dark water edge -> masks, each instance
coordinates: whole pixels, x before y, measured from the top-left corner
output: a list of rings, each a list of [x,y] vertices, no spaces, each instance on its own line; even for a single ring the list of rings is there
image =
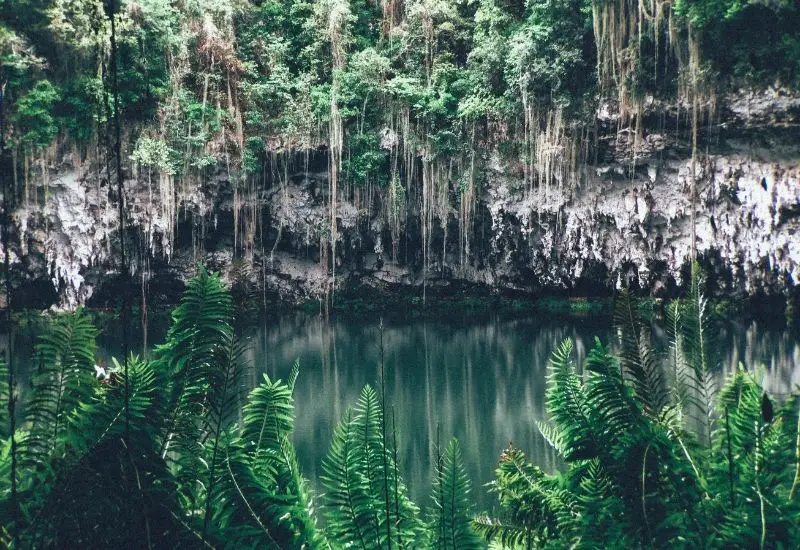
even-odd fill
[[[613,339],[609,302],[558,301],[551,299],[538,309],[490,308],[483,302],[466,303],[469,307],[442,307],[436,316],[396,315],[384,318],[385,371],[388,415],[395,417],[398,434],[399,460],[412,496],[422,505],[426,505],[435,461],[437,440],[444,446],[450,437],[458,437],[465,449],[466,468],[473,482],[473,498],[483,510],[492,508],[494,501],[483,486],[490,481],[500,452],[510,443],[526,452],[535,463],[550,471],[559,467],[558,458],[539,434],[536,422],[546,420],[545,397],[547,362],[553,347],[566,337],[573,338],[579,364],[597,336],[606,344]],[[249,366],[244,385],[254,387],[265,373],[274,378],[286,378],[295,359],[301,360],[301,373],[295,389],[296,422],[295,441],[302,471],[318,485],[322,460],[337,422],[348,406],[354,405],[364,384],[380,385],[380,311],[355,313],[334,312],[328,320],[316,313],[296,311],[259,317],[241,328],[251,344],[246,356]],[[779,395],[789,394],[800,382],[800,334],[774,323],[730,317],[719,324],[718,335],[724,358],[720,381],[741,362],[760,374],[767,389]],[[35,312],[19,317],[14,333],[15,357],[20,368],[21,402],[27,398],[34,340],[44,321]],[[121,349],[122,327],[115,311],[92,311],[101,332],[98,338],[98,356],[107,361]],[[169,311],[165,309],[148,314],[147,347],[161,342],[169,325]],[[645,302],[642,307],[652,322],[654,341],[658,347],[666,345],[658,304]],[[129,332],[132,348],[142,353],[145,341],[139,315],[135,312]],[[0,336],[7,343],[7,331]]]

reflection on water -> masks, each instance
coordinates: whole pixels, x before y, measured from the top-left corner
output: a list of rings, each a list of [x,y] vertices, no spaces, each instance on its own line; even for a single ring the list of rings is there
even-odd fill
[[[554,346],[565,337],[574,338],[579,362],[584,358],[596,334],[606,343],[613,335],[606,323],[559,319],[471,319],[397,322],[384,327],[387,408],[395,413],[398,435],[398,457],[412,496],[420,505],[428,505],[437,437],[444,445],[450,437],[458,437],[464,447],[466,467],[473,484],[473,499],[485,510],[495,502],[482,485],[490,481],[500,453],[510,441],[548,471],[558,466],[555,454],[537,432],[536,421],[545,419],[544,401],[547,360]],[[247,384],[252,388],[264,374],[285,379],[295,358],[301,358],[301,373],[295,389],[296,421],[295,442],[303,471],[310,479],[319,480],[321,464],[336,423],[348,406],[354,405],[363,386],[368,383],[378,388],[380,380],[380,352],[378,323],[343,320],[324,321],[316,316],[296,314],[272,320],[252,331]],[[787,395],[800,381],[800,343],[797,334],[765,329],[755,324],[733,324],[718,331],[725,351],[724,370],[730,373],[740,361],[749,367],[764,364],[764,384],[769,391]],[[120,330],[109,330],[99,338],[102,356],[120,349]],[[17,336],[17,355],[22,365],[30,355],[30,334]],[[147,340],[161,341],[165,326],[157,326]],[[663,330],[655,328],[656,341],[663,341]]]
[[[399,434],[398,455],[412,495],[420,503],[426,503],[435,461],[435,443],[457,436],[464,446],[466,467],[474,485],[473,497],[484,508],[491,507],[494,501],[482,486],[490,481],[498,457],[509,441],[526,452],[533,461],[549,471],[557,467],[557,457],[538,432],[535,421],[545,419],[545,381],[547,362],[553,347],[565,337],[573,338],[579,365],[597,335],[606,343],[613,335],[607,324],[580,320],[484,319],[460,321],[415,321],[385,326],[384,336],[387,394],[387,407],[394,407]],[[296,389],[297,416],[295,441],[304,471],[313,479],[319,479],[321,458],[325,453],[336,422],[348,406],[354,404],[364,383],[380,384],[380,350],[377,324],[334,320],[326,323],[315,317],[291,316],[262,327],[255,334],[250,359],[255,366],[252,384],[263,371],[274,377],[286,377],[294,359],[300,357],[302,366]],[[771,392],[788,393],[800,380],[800,343],[797,337],[785,332],[763,330],[754,323],[747,326],[732,324],[719,332],[725,349],[724,372],[731,372],[740,361],[747,365],[765,364],[764,384]],[[656,327],[656,341],[663,341],[663,332]]]
[[[476,486],[475,497],[484,502],[482,485],[490,480],[500,452],[512,441],[548,468],[555,468],[555,457],[539,434],[534,421],[543,418],[546,363],[553,343],[569,336],[576,339],[578,352],[583,355],[597,329],[579,324],[543,325],[531,320],[484,321],[455,323],[421,321],[384,327],[387,410],[394,409],[398,431],[398,456],[412,495],[424,503],[431,482],[437,437],[444,444],[454,435],[464,445],[467,470]],[[346,409],[356,401],[364,384],[380,384],[380,352],[378,324],[328,321],[296,315],[261,328],[255,336],[250,361],[272,377],[286,377],[294,358],[301,357],[301,372],[295,391],[297,415],[295,441],[303,469],[311,478],[319,478],[321,462],[336,423]]]

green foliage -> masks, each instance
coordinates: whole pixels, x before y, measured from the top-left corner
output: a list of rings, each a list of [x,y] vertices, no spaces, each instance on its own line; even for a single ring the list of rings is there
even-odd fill
[[[667,405],[668,395],[664,373],[656,358],[649,338],[648,329],[642,321],[636,301],[627,290],[622,290],[616,301],[614,315],[614,323],[617,330],[619,349],[620,362],[623,373],[630,376],[638,398],[643,403],[645,413],[657,418]]]
[[[586,63],[582,51],[583,35],[586,31],[584,16],[580,8],[580,3],[573,0],[549,0],[538,2],[531,2],[527,19],[509,39],[509,51],[506,63],[506,79],[510,85],[516,85],[523,95],[531,94],[532,100],[542,104],[570,105],[572,98],[580,98],[584,85]]]
[[[765,393],[758,376],[740,366],[719,391],[710,393],[699,382],[712,383],[717,351],[713,323],[706,314],[699,270],[694,269],[691,297],[667,306],[670,345],[666,373],[657,374],[646,326],[632,297],[623,292],[616,306],[618,356],[597,341],[581,365],[576,364],[572,343],[566,339],[551,354],[546,401],[549,421],[538,424],[542,434],[566,463],[562,472],[548,473],[529,462],[521,450],[509,447],[502,455],[489,490],[498,497],[499,513],[473,515],[460,445],[452,439],[437,464],[431,507],[424,522],[401,477],[395,440],[386,441],[382,403],[369,385],[336,427],[323,467],[325,528],[319,528],[310,483],[301,475],[291,440],[294,421],[293,390],[300,366],[295,364],[287,382],[264,377],[245,399],[241,399],[242,345],[234,332],[231,296],[219,278],[201,269],[190,282],[166,338],[150,362],[131,355],[126,370],[115,360],[104,375],[94,362],[96,331],[83,311],[57,316],[40,336],[28,415],[16,434],[21,456],[18,500],[22,514],[12,526],[9,504],[10,445],[5,432],[0,447],[0,519],[5,527],[0,540],[11,546],[11,528],[19,535],[19,547],[112,546],[271,548],[480,548],[485,541],[508,548],[556,547],[783,548],[799,538],[800,423],[797,395],[782,401]],[[699,424],[687,413],[697,406],[708,422]]]
[[[81,309],[74,313],[58,316],[47,331],[39,337],[36,347],[36,369],[33,382],[36,391],[26,408],[31,432],[26,441],[25,454],[29,459],[39,463],[51,455],[61,455],[62,438],[68,427],[68,419],[75,409],[92,394],[94,386],[95,343],[96,331],[88,315]]]
[[[325,538],[316,527],[310,491],[298,468],[291,441],[293,418],[291,390],[298,372],[295,366],[290,385],[265,379],[251,394],[244,407],[240,425],[236,420],[240,403],[239,377],[243,367],[241,346],[232,329],[232,299],[218,277],[200,269],[188,286],[180,305],[176,308],[166,343],[158,347],[152,362],[129,357],[127,384],[123,367],[115,361],[104,376],[94,377],[95,329],[83,311],[57,317],[40,338],[37,348],[38,367],[24,430],[17,433],[25,459],[20,476],[21,523],[15,525],[21,545],[39,547],[74,545],[97,547],[144,545],[151,547],[197,546],[202,543],[212,546],[286,548],[322,548]],[[3,523],[9,526],[7,474],[1,486]],[[8,474],[9,452],[5,439],[0,451],[0,471]],[[131,429],[126,431],[126,415]],[[128,387],[127,414],[125,392]]]
[[[33,150],[37,150],[48,146],[58,133],[59,127],[52,113],[55,104],[60,98],[60,93],[49,80],[40,80],[26,93],[17,100],[15,112],[11,115],[11,121],[15,126],[18,134],[14,139],[16,144]]]
[[[437,550],[458,549],[468,550],[482,547],[481,542],[473,530],[471,523],[471,508],[469,502],[470,485],[464,467],[460,445],[456,439],[452,439],[448,444],[437,470],[432,491],[433,508],[428,516],[433,534],[432,548]]]
[[[0,440],[3,440],[9,437],[9,426],[8,405],[10,397],[8,383],[8,367],[5,358],[0,358],[0,405],[0,432]]]
[[[675,374],[671,377],[654,374],[648,333],[637,316],[638,306],[627,292],[619,297],[615,313],[620,354],[616,359],[597,341],[580,370],[574,364],[571,341],[565,341],[553,352],[547,392],[547,409],[552,423],[540,424],[540,432],[568,464],[564,473],[546,474],[526,461],[522,452],[512,448],[503,453],[491,491],[498,494],[502,513],[497,517],[479,516],[475,525],[486,538],[512,548],[557,547],[784,548],[800,536],[796,522],[800,508],[793,491],[800,461],[796,452],[798,417],[796,397],[780,405],[764,391],[753,374],[741,368],[729,378],[717,399],[698,384],[704,379],[710,382],[716,349],[700,286],[700,272],[695,268],[690,299],[668,306],[670,349],[667,363]],[[680,412],[691,407],[714,407],[705,417],[713,422],[699,424]],[[696,402],[708,396],[710,402]]]
[[[325,546],[324,536],[316,527],[308,482],[300,475],[291,441],[293,418],[292,387],[280,381],[274,382],[265,376],[263,382],[251,392],[243,409],[243,421],[240,427],[232,430],[221,454],[219,477],[219,489],[214,498],[214,514],[215,524],[229,547],[303,548],[321,548]]]
[[[398,473],[394,459],[381,431],[382,411],[377,395],[370,386],[365,386],[354,411],[349,409],[336,427],[327,456],[323,461],[322,481],[325,487],[325,513],[330,539],[345,547],[352,546],[360,548],[382,548],[392,542],[414,547],[422,537],[422,527],[417,506],[408,499],[405,485]]]
[[[7,0],[0,5],[0,80],[6,83],[9,146],[19,149],[17,172],[33,159],[45,160],[55,139],[78,150],[83,158],[102,166],[101,150],[111,146],[112,86],[118,93],[126,161],[195,185],[217,172],[227,172],[228,181],[263,180],[254,176],[271,170],[277,155],[296,162],[302,153],[326,154],[331,144],[342,145],[340,194],[353,194],[376,185],[385,188],[395,173],[403,180],[410,195],[403,212],[413,218],[418,201],[437,212],[421,212],[423,226],[435,218],[446,227],[454,206],[472,186],[496,149],[512,170],[544,153],[556,164],[567,164],[570,142],[586,154],[595,128],[598,100],[614,96],[613,86],[625,88],[625,96],[638,101],[652,95],[669,102],[677,99],[679,68],[686,63],[689,35],[698,39],[703,74],[709,88],[797,84],[800,73],[800,11],[791,0],[677,0],[672,4],[573,0],[409,0],[405,2],[278,0],[254,2],[215,1],[120,0],[114,20],[118,47],[117,79],[111,79],[110,24],[102,2],[66,0]],[[597,57],[611,47],[616,64],[631,65],[598,93]],[[458,225],[471,225],[475,210],[465,204]],[[595,45],[594,29],[605,26],[608,45]],[[420,199],[430,186],[437,186],[435,205]],[[387,203],[386,191],[376,194],[382,206]],[[660,25],[654,36],[642,28]],[[541,148],[542,133],[553,143]],[[418,229],[395,226],[393,233]],[[337,115],[331,126],[332,97]]]
[[[800,7],[790,0],[777,0],[773,2],[763,2],[755,0],[680,0],[675,3],[675,12],[686,18],[702,33],[705,56],[712,61],[715,69],[721,74],[733,77],[741,82],[754,86],[761,86],[776,80],[787,86],[796,86],[800,77],[800,39],[796,30],[800,20]]]
[[[10,447],[5,433],[0,448],[0,520],[9,529],[0,531],[0,540],[12,546],[11,528],[18,534],[19,547],[57,547],[76,545],[91,547],[202,547],[310,549],[355,543],[365,548],[401,547],[414,548],[431,544],[437,548],[476,548],[480,543],[470,528],[469,485],[456,441],[448,446],[434,491],[435,516],[444,518],[448,530],[440,537],[420,519],[419,508],[410,501],[396,461],[396,449],[384,439],[382,407],[374,390],[365,386],[354,413],[348,411],[336,431],[324,467],[326,530],[318,528],[311,486],[300,471],[292,442],[294,419],[293,391],[300,367],[296,362],[286,383],[266,377],[242,400],[240,391],[243,347],[233,329],[231,295],[218,276],[199,268],[174,312],[165,343],[158,346],[150,362],[131,355],[126,369],[115,360],[107,369],[94,364],[96,330],[84,311],[58,316],[44,329],[37,345],[38,372],[34,378],[28,417],[16,435],[24,457],[19,474],[20,517],[12,524],[9,501]]]

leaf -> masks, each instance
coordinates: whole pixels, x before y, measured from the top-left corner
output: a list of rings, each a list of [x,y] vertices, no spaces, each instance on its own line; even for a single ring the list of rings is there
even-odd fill
[[[482,544],[472,528],[471,521],[471,509],[469,503],[470,484],[463,466],[463,460],[460,447],[456,439],[452,439],[447,446],[443,458],[442,464],[435,479],[432,492],[433,508],[430,514],[430,524],[434,530],[433,548],[437,550],[453,550],[481,548]]]

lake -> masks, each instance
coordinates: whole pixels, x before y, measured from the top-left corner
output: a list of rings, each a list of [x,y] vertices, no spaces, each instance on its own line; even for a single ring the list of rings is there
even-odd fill
[[[392,410],[397,422],[399,464],[414,501],[427,507],[438,441],[444,446],[451,437],[458,437],[464,450],[465,465],[473,486],[473,499],[483,510],[490,510],[496,501],[483,486],[491,480],[499,455],[511,443],[547,471],[559,467],[556,455],[539,434],[535,421],[545,419],[545,381],[548,358],[554,346],[565,337],[573,338],[578,359],[584,358],[597,335],[606,343],[614,336],[606,319],[466,317],[455,316],[451,319],[392,321],[385,324],[383,333],[387,404],[390,430]],[[251,387],[259,382],[263,372],[274,378],[286,378],[296,357],[301,360],[301,371],[295,390],[296,423],[294,440],[304,475],[317,481],[334,427],[348,406],[354,405],[365,383],[380,389],[380,336],[378,320],[322,319],[316,315],[296,313],[272,319],[247,331],[252,343],[246,356],[250,365],[246,382]],[[800,337],[794,332],[767,328],[755,322],[742,323],[730,322],[720,328],[725,372],[731,372],[740,361],[749,367],[763,365],[764,385],[770,392],[787,394],[800,383]],[[103,356],[120,349],[120,331],[111,327],[97,339]],[[19,359],[30,354],[31,335],[20,334],[16,340]],[[165,331],[164,324],[153,324],[148,341],[159,342]],[[654,326],[654,341],[664,341],[663,329]]]

